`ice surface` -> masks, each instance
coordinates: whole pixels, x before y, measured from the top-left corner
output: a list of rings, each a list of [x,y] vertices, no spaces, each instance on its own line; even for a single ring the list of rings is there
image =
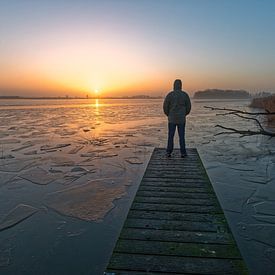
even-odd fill
[[[71,158],[64,156],[54,156],[50,157],[50,159],[52,163],[53,166],[74,166],[75,164],[75,163]]]
[[[5,249],[0,248],[0,267],[5,267],[9,265],[10,264],[11,252],[11,248]]]
[[[87,152],[89,153],[85,153],[81,154],[81,157],[85,157],[92,158],[98,155],[96,154],[98,153],[92,152]]]
[[[28,141],[29,142],[26,142],[21,146],[11,150],[14,152],[16,152],[32,147],[34,144],[32,142]]]
[[[118,154],[114,153],[100,153],[96,156],[99,158],[109,158],[118,156]]]
[[[120,199],[121,204],[129,196],[124,196],[128,191],[126,178],[130,179],[133,185],[137,186],[154,146],[165,147],[167,140],[167,121],[162,110],[162,100],[109,100],[106,105],[100,98],[100,105],[95,105],[93,100],[84,100],[78,105],[77,100],[71,100],[66,103],[59,101],[40,101],[35,103],[44,106],[8,106],[1,110],[0,129],[0,155],[6,159],[0,159],[0,180],[1,190],[0,197],[2,214],[10,210],[9,202],[14,202],[14,206],[27,200],[31,205],[44,204],[42,198],[49,193],[45,198],[47,205],[62,214],[90,221],[108,220],[115,211],[121,211],[119,207],[107,217],[106,213],[115,207],[114,199]],[[217,107],[244,108],[249,102],[216,102],[202,103],[193,101],[192,112],[187,118],[186,131],[186,139],[187,147],[197,147],[206,167],[221,204],[229,218],[229,223],[233,231],[239,233],[240,248],[245,247],[242,253],[259,274],[271,274],[263,261],[257,261],[249,254],[252,249],[260,259],[267,259],[265,252],[269,251],[270,258],[274,256],[272,236],[275,212],[274,208],[275,176],[275,151],[274,140],[259,136],[242,138],[232,135],[213,136],[220,131],[213,125],[218,124],[242,129],[255,127],[253,122],[225,116],[216,116],[215,112],[203,108],[204,105],[213,105]],[[87,230],[87,237],[93,241],[107,235],[99,233],[95,235]],[[77,237],[79,228],[62,233]],[[0,256],[7,264],[8,254],[0,249]],[[103,178],[114,179],[114,184],[99,180]],[[98,253],[97,247],[90,247],[92,254]],[[49,251],[54,246],[49,235]],[[175,147],[178,148],[178,138],[176,133],[175,138]],[[64,251],[64,257],[68,256],[69,251]],[[23,251],[19,251],[18,255],[24,255]],[[37,184],[29,184],[30,180]],[[82,247],[83,243],[79,243],[78,247]],[[6,158],[14,155],[13,159]],[[68,226],[73,222],[67,221]],[[67,218],[56,215],[62,219]]]
[[[0,187],[6,184],[11,181],[11,179],[15,177],[15,176],[14,174],[6,173],[0,173]]]
[[[238,186],[231,184],[232,185],[226,184],[217,184],[216,186],[216,190],[219,194],[219,197],[223,198],[222,199],[222,206],[224,210],[234,211],[240,213],[244,210],[243,209],[247,203],[248,200],[255,191],[256,189],[247,188]],[[234,193],[234,196],[232,196],[232,193]]]
[[[131,164],[143,164],[143,162],[137,157],[128,157],[130,158],[125,158],[125,161]]]
[[[153,147],[156,145],[154,143],[147,141],[140,141],[142,142],[133,143],[138,146],[144,146]]]
[[[115,146],[116,145],[127,144],[128,143],[128,139],[119,139],[112,142]]]
[[[0,132],[0,138],[3,138],[9,136],[9,134],[5,132],[1,131]]]
[[[275,224],[275,217],[274,213],[271,215],[257,215],[251,216],[256,220],[262,222],[268,223],[272,223]]]
[[[0,226],[0,231],[7,229],[14,226],[19,223],[28,218],[34,214],[39,210],[29,205],[21,204],[19,204],[6,215],[2,221],[1,219]]]
[[[127,182],[122,178],[109,178],[107,179],[97,180],[91,181],[87,183],[80,186],[76,186],[58,191],[47,195],[45,200],[47,205],[62,214],[65,215],[74,217],[88,221],[97,221],[103,219],[106,214],[114,207],[113,200],[120,198],[125,194],[126,190]]]
[[[71,172],[87,172],[85,173],[89,172],[89,171],[82,167],[73,167],[71,170]]]
[[[269,249],[265,250],[264,254],[265,254],[267,258],[271,260],[271,261],[275,263],[275,249],[271,248],[267,248]]]
[[[24,155],[28,155],[26,156],[31,155],[37,155],[37,150],[31,150],[33,151],[24,152]]]
[[[70,143],[66,143],[64,144],[48,145],[44,145],[40,147],[40,149],[41,151],[46,150],[46,151],[51,150],[60,149],[71,145]]]
[[[2,155],[1,154],[0,159],[11,159],[15,158],[13,155],[9,154],[7,155]]]
[[[23,179],[27,180],[33,183],[41,185],[46,185],[61,177],[60,175],[49,173],[43,169],[38,167],[36,167],[36,168],[29,170],[21,174],[20,175],[19,177]]]
[[[29,168],[34,165],[38,159],[12,159],[10,160],[0,161],[0,171],[7,172],[19,172],[25,169]]]
[[[257,224],[248,224],[241,222],[239,223],[238,224],[238,233],[243,237],[248,240],[254,240],[265,244],[270,245],[275,247],[275,240],[274,235],[275,229],[275,225],[269,224],[265,224],[261,223]]]
[[[72,149],[67,153],[71,154],[75,154],[79,152],[80,150],[84,148],[84,146],[80,145],[81,146],[77,146]]]
[[[0,144],[14,144],[22,142],[18,139],[0,139]]]
[[[274,215],[275,218],[275,204],[274,200],[273,202],[264,201],[264,202],[259,203],[254,206],[255,210],[255,211],[257,214]]]

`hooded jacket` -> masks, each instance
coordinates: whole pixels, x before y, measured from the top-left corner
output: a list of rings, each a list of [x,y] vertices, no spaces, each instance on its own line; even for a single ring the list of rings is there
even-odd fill
[[[163,110],[167,117],[168,115],[168,122],[171,123],[178,124],[182,124],[186,122],[186,116],[190,113],[191,109],[191,102],[189,97],[187,93],[181,90],[176,89],[178,90],[171,91],[166,97],[163,104]]]

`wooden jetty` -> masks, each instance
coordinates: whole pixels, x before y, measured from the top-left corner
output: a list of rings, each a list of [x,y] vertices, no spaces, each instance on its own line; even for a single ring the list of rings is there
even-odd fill
[[[155,149],[152,155],[121,232],[106,270],[105,274],[237,274],[249,274],[229,228],[224,215],[198,153],[196,149],[188,149],[188,157],[181,159],[179,150],[174,150],[172,158],[166,158],[164,149]]]

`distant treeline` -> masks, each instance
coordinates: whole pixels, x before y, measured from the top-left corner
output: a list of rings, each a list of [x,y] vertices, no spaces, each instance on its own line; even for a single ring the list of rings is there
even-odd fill
[[[126,96],[117,97],[99,96],[88,96],[88,95],[85,97],[71,97],[67,96],[63,97],[33,97],[15,96],[0,96],[0,99],[29,99],[46,100],[67,99],[65,100],[70,99],[159,99],[163,97],[159,96],[154,96],[144,95]]]
[[[20,96],[0,96],[0,99],[20,99]]]
[[[208,90],[199,91],[195,92],[194,97],[194,99],[247,99],[251,97],[249,93],[247,91],[243,90],[231,90],[213,89],[206,89]]]

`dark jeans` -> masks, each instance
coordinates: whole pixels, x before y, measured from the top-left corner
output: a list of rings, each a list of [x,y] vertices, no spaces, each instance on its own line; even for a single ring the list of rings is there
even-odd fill
[[[180,148],[181,154],[186,154],[185,141],[185,123],[180,124],[168,123],[168,139],[167,150],[166,150],[168,154],[171,154],[173,150],[174,146],[174,136],[176,128],[177,128],[179,137]]]

